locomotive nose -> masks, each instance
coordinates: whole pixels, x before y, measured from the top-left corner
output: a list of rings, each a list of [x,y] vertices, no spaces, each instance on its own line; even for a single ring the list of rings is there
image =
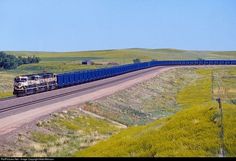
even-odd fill
[[[14,84],[16,85],[14,86],[19,86],[17,87],[22,86],[22,83],[19,82]]]

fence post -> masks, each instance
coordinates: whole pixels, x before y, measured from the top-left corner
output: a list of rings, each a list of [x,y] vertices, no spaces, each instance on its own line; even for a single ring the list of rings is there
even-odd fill
[[[220,111],[220,120],[221,118],[220,123],[221,128],[220,131],[221,145],[220,154],[223,158],[225,154],[224,153],[224,133],[223,118],[223,111],[222,107],[221,98],[220,97],[215,100],[218,102]]]

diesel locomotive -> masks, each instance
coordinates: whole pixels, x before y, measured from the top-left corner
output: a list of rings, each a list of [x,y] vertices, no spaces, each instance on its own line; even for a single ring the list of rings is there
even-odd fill
[[[14,80],[14,87],[13,94],[17,96],[23,96],[31,94],[33,94],[50,90],[53,90],[57,88],[57,78],[55,74],[53,73],[39,73],[41,74],[36,74],[17,76]]]

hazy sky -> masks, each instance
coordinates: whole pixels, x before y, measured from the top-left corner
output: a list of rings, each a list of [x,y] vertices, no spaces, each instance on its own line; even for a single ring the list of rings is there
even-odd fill
[[[236,0],[0,0],[0,50],[20,50],[43,51],[75,51],[126,48],[172,48],[202,50],[236,50]]]

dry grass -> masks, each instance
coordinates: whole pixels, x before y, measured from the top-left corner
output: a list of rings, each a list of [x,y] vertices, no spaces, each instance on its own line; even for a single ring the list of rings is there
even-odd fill
[[[181,109],[176,102],[176,96],[179,90],[188,84],[194,82],[198,77],[196,73],[191,69],[174,69],[167,72],[163,73],[159,76],[145,82],[136,85],[132,87],[122,91],[116,93],[104,99],[93,102],[88,103],[83,107],[84,109],[103,116],[117,121],[123,124],[130,125],[145,124],[154,120],[171,115],[175,113]]]
[[[81,113],[79,109],[75,108],[65,112],[54,113],[52,117],[48,119],[43,121],[39,121],[37,124],[38,127],[32,130],[29,130],[22,133],[17,137],[17,141],[13,141],[12,146],[8,150],[4,152],[0,152],[0,155],[5,156],[18,156],[20,155],[28,157],[64,156],[71,156],[76,150],[85,148],[90,146],[99,141],[107,138],[113,134],[121,130],[122,128],[107,121],[102,119],[95,118],[85,114]]]

